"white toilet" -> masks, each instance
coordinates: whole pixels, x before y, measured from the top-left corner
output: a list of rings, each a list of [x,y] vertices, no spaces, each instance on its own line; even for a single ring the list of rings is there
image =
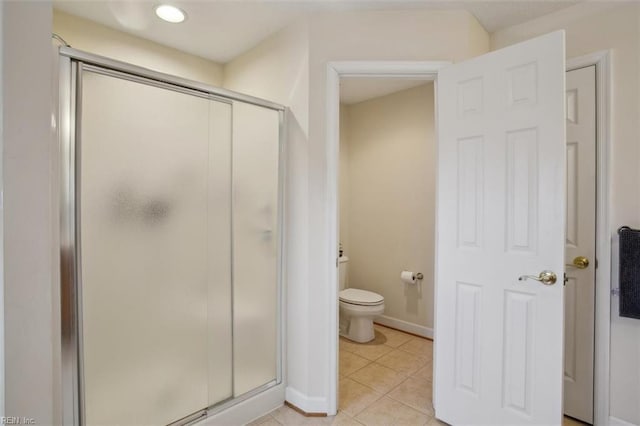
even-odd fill
[[[339,311],[340,335],[350,340],[361,343],[365,343],[374,339],[373,318],[384,313],[384,297],[376,293],[364,290],[353,288],[346,288],[346,277],[348,257],[342,255],[339,259],[339,281],[340,285],[339,300]]]

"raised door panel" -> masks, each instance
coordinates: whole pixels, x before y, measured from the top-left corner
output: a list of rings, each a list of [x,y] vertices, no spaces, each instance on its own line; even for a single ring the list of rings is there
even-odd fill
[[[538,133],[536,128],[507,131],[507,183],[507,228],[506,235],[507,251],[515,251],[535,253],[537,248],[538,206]]]
[[[455,379],[456,387],[475,396],[479,394],[480,365],[479,358],[480,354],[479,347],[482,341],[480,314],[480,299],[482,287],[477,285],[458,282],[457,287],[456,319],[455,330],[456,334],[455,365]]]
[[[483,192],[484,160],[483,141],[482,137],[461,138],[458,142],[458,162],[457,166],[458,176],[458,223],[457,230],[459,247],[472,248],[482,247],[483,233],[483,216],[484,206]]]
[[[504,300],[504,322],[503,364],[502,368],[503,374],[503,406],[530,420],[532,414],[534,380],[533,373],[535,346],[534,335],[535,295],[514,291],[506,290]]]

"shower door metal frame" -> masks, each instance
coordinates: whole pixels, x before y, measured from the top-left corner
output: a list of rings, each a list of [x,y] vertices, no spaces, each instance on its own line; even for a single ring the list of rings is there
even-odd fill
[[[59,50],[59,101],[57,115],[58,128],[60,184],[59,188],[60,208],[59,222],[60,232],[60,268],[61,348],[62,420],[65,425],[85,425],[82,330],[82,289],[80,239],[79,190],[80,186],[79,165],[81,113],[82,74],[85,70],[230,104],[233,112],[233,100],[278,111],[279,118],[277,273],[277,312],[276,379],[235,398],[232,397],[193,413],[185,413],[185,417],[171,424],[189,424],[213,415],[283,383],[284,379],[285,335],[284,272],[284,188],[286,164],[285,147],[285,107],[273,102],[166,74],[63,46]]]

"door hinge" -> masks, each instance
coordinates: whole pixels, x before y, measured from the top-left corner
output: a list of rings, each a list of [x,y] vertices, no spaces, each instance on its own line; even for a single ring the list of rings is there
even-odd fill
[[[611,289],[611,295],[618,296],[620,293],[620,288],[615,288]]]

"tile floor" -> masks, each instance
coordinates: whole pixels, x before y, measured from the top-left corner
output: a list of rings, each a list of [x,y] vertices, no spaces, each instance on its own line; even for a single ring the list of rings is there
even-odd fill
[[[305,417],[289,407],[283,406],[251,423],[251,425],[277,426],[286,425],[442,425],[433,416],[431,401],[432,342],[399,331],[375,325],[376,337],[372,342],[360,344],[341,338],[339,344],[339,413],[334,417]]]
[[[432,394],[432,361],[433,341],[381,326],[375,324],[375,339],[371,342],[364,344],[355,343],[341,337],[339,344],[339,411],[336,416],[324,417],[306,417],[295,410],[285,405],[254,421],[250,425],[276,426],[281,425],[425,425],[446,425],[435,418],[431,400]],[[564,426],[576,426],[584,424],[565,417]]]

